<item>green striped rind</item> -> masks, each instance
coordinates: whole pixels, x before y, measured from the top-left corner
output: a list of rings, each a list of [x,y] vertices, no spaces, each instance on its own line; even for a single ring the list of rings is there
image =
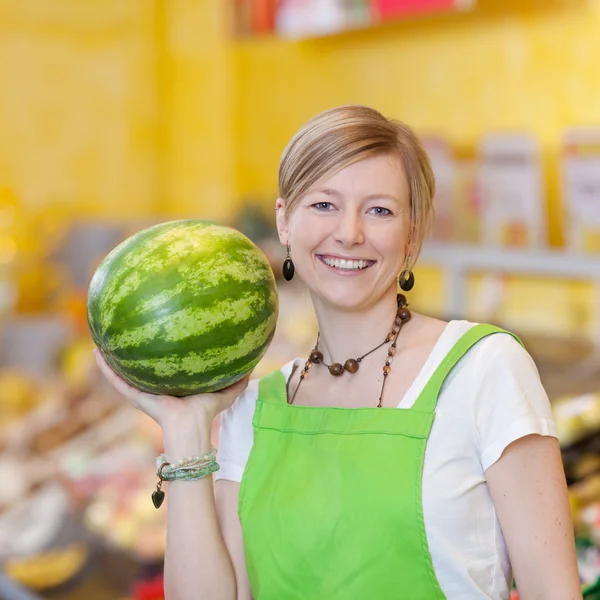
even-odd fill
[[[182,396],[221,389],[237,381],[253,369],[263,356],[273,336],[277,319],[278,303],[274,278],[266,258],[252,242],[236,230],[203,221],[187,220],[161,224],[136,234],[114,249],[100,265],[91,282],[88,298],[88,320],[92,337],[113,369],[135,387],[154,393]]]

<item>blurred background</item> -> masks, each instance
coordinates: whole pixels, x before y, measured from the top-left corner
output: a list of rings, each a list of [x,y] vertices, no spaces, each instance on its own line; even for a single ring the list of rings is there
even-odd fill
[[[414,127],[428,148],[437,178],[437,227],[423,252],[409,300],[414,309],[434,316],[492,322],[517,332],[535,358],[555,412],[570,489],[583,583],[594,584],[600,573],[600,175],[600,0],[89,0],[0,0],[0,249],[0,599],[160,600],[166,510],[156,511],[149,498],[156,482],[152,461],[162,447],[158,430],[106,387],[96,374],[85,317],[86,288],[98,263],[118,242],[147,225],[176,218],[205,218],[234,225],[262,246],[278,276],[284,255],[273,230],[279,156],[292,133],[317,112],[340,104],[365,103]],[[257,372],[257,376],[310,351],[316,328],[306,293],[296,281],[280,286],[282,311],[276,338]]]

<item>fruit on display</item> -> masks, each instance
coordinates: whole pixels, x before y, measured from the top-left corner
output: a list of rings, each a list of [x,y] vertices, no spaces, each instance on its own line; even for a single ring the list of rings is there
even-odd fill
[[[93,345],[89,338],[83,338],[74,340],[65,346],[59,357],[59,371],[66,388],[73,397],[82,397],[91,391],[92,373],[95,366],[95,361],[92,353]]]
[[[30,376],[23,371],[15,368],[5,368],[0,371],[0,415],[3,424],[26,413],[36,405],[37,398],[36,393],[36,387]]]
[[[257,246],[237,230],[214,223],[198,220],[181,220],[156,225],[135,234],[120,244],[103,260],[93,277],[88,291],[87,316],[92,338],[111,368],[132,386],[150,393],[183,396],[220,390],[236,382],[253,370],[266,351],[274,334],[278,315],[278,297],[274,276],[266,258]]]
[[[61,585],[79,573],[84,566],[89,556],[89,552],[86,546],[80,543],[76,543],[62,548],[56,548],[26,558],[16,557],[7,560],[4,566],[4,571],[9,578],[31,589],[38,590],[48,589]]]
[[[573,443],[578,439],[590,434],[592,434],[600,430],[600,392],[580,395],[568,395],[558,398],[553,401],[553,413],[559,438],[563,447]]]

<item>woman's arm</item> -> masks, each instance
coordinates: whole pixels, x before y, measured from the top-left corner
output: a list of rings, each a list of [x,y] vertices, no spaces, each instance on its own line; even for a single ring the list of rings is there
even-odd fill
[[[199,598],[210,600],[237,600],[238,596],[234,568],[218,522],[212,476],[196,481],[174,481],[167,483],[167,541],[165,557],[165,600],[195,600]],[[210,421],[194,423],[187,419],[185,423],[173,424],[173,429],[167,427],[163,428],[166,456],[171,461],[205,452],[210,448]]]
[[[536,435],[529,435],[514,442],[507,447],[499,460],[485,472],[490,492],[506,542],[521,600],[580,600],[582,595],[576,560],[573,528],[563,467],[558,442],[555,438]]]

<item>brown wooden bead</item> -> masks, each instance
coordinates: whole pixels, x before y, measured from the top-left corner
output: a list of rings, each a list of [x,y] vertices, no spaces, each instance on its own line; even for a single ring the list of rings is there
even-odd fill
[[[318,364],[322,362],[323,361],[323,357],[322,353],[318,350],[313,350],[310,355],[309,359],[311,363]]]
[[[383,367],[383,372],[384,376],[386,376],[390,373],[391,369],[390,365],[387,365]]]
[[[344,369],[350,373],[353,374],[357,372],[359,368],[359,363],[354,359],[349,359],[345,362],[344,367]]]
[[[329,368],[329,372],[334,376],[338,376],[342,375],[344,371],[344,367],[339,363],[333,363]]]
[[[404,306],[407,302],[406,297],[402,294],[398,294],[397,297],[397,302],[398,306]]]
[[[409,309],[405,308],[403,308],[399,313],[400,319],[401,319],[403,323],[408,321],[411,317],[411,313]]]

